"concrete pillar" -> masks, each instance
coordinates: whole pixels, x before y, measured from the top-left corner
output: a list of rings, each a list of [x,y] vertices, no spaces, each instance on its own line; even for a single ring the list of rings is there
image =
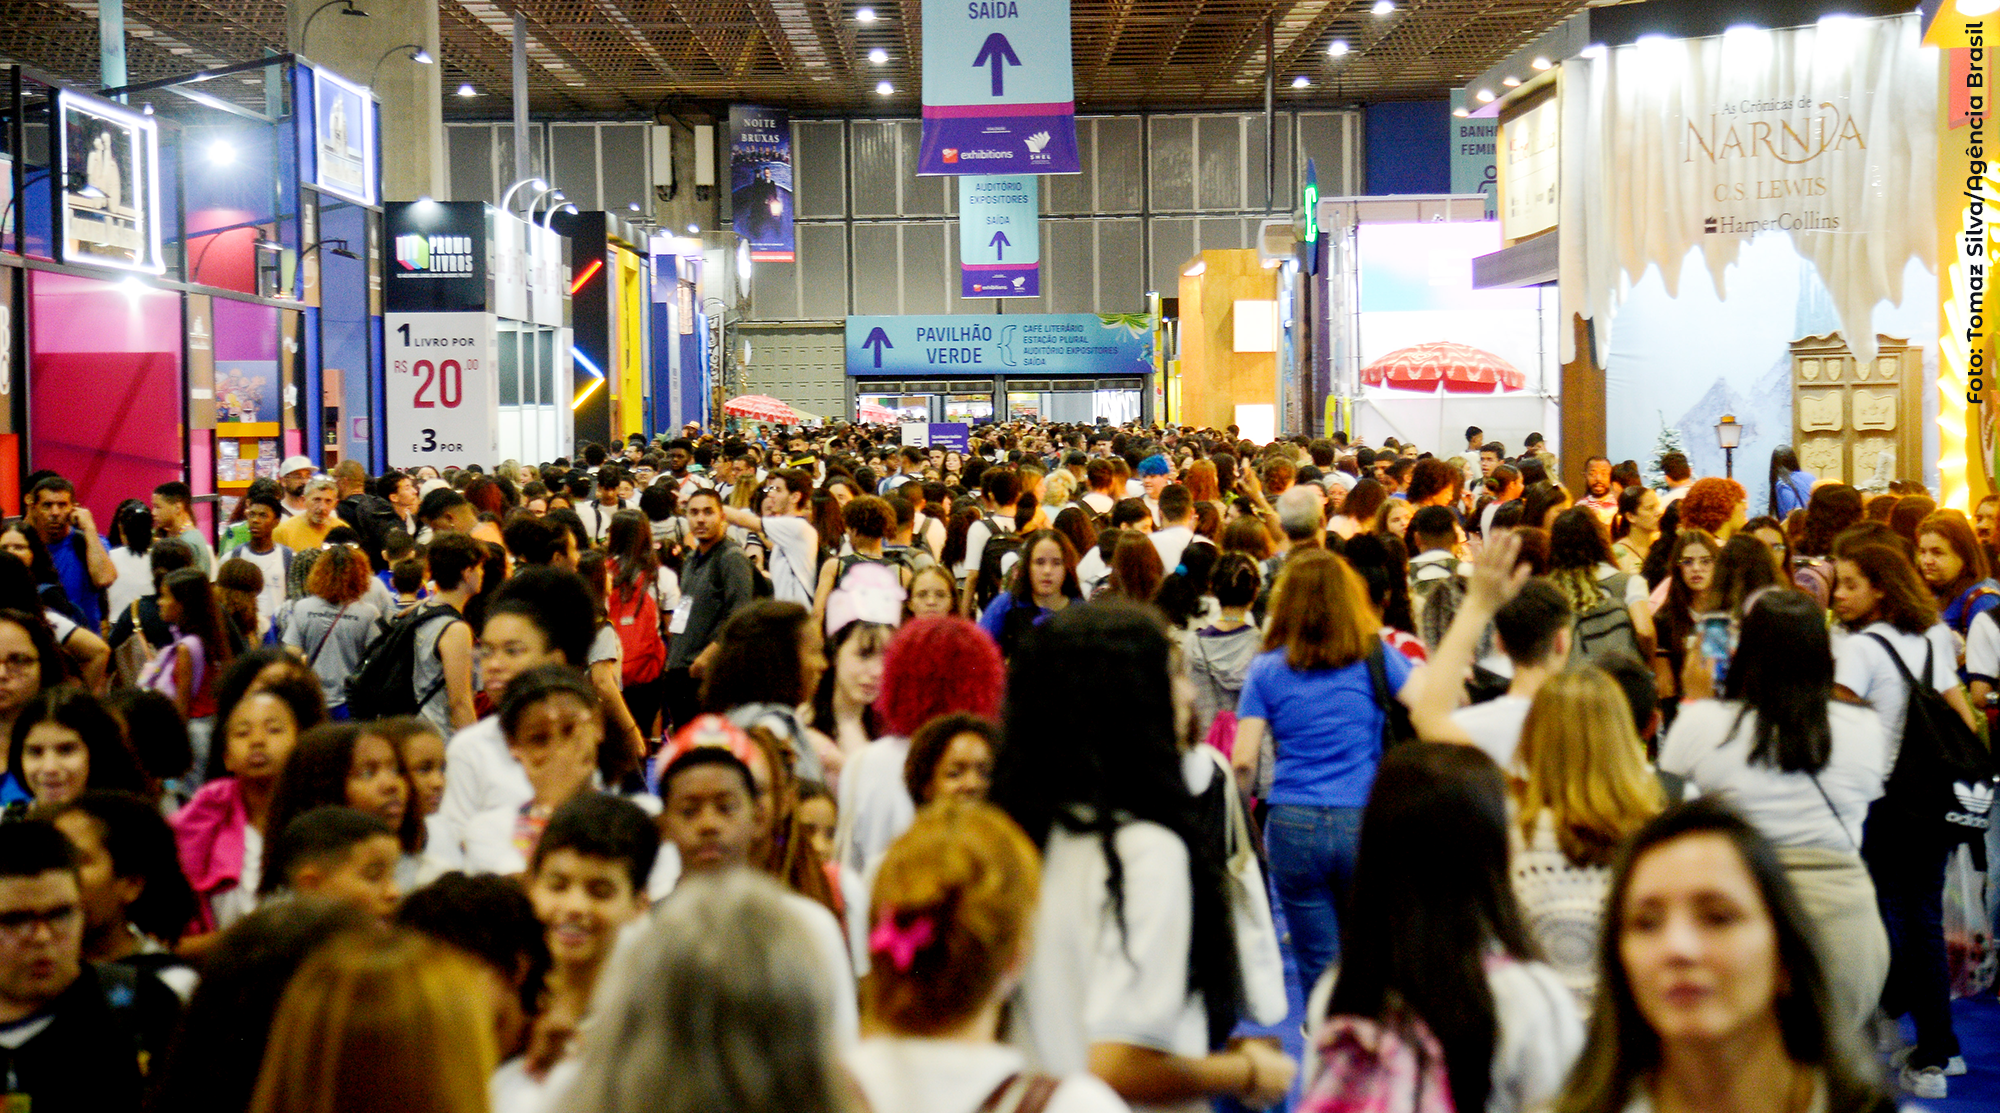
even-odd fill
[[[441,52],[438,6],[433,0],[353,0],[353,6],[369,13],[367,19],[344,15],[338,2],[313,19],[308,39],[300,42],[308,21],[328,0],[287,0],[287,43],[296,54],[355,83],[372,84],[381,101],[379,126],[384,153],[381,196],[385,200],[413,200],[426,196],[443,199],[447,197],[440,64],[422,65],[409,60],[409,50],[397,50],[382,62],[384,54],[404,44],[419,44],[435,59]]]

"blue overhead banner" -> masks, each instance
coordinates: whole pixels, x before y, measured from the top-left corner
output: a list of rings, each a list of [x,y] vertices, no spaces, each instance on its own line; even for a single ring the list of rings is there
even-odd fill
[[[789,119],[786,110],[734,104],[729,113],[729,163],[732,229],[750,245],[750,259],[759,262],[795,262],[793,187]]]
[[[1075,131],[1069,0],[922,0],[923,121],[919,175],[1080,173]]]
[[[856,377],[897,377],[941,375],[1127,376],[1152,374],[1153,319],[1147,313],[1130,314],[1040,314],[847,317],[845,335],[847,373]]]
[[[1030,176],[959,176],[958,181],[962,298],[1039,297],[1038,177]]]

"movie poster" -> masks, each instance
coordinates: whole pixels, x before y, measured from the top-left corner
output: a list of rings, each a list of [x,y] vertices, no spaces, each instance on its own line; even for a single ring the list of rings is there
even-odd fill
[[[164,270],[158,221],[157,123],[144,115],[65,91],[59,96],[64,180],[59,209],[62,260],[157,274]]]
[[[731,107],[729,117],[729,167],[733,230],[748,243],[753,262],[795,262],[792,148],[788,112],[778,109],[739,105]]]
[[[375,203],[375,180],[373,158],[374,103],[367,91],[322,70],[314,69],[313,92],[317,173],[315,183],[321,188],[365,205]]]

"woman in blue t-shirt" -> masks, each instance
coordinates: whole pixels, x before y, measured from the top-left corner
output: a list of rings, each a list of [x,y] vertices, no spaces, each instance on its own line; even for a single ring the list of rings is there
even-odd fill
[[[1370,675],[1369,657],[1380,656],[1388,692],[1400,693],[1413,668],[1401,653],[1385,653],[1361,578],[1338,556],[1316,549],[1291,554],[1278,581],[1263,652],[1249,665],[1238,706],[1238,731],[1231,759],[1240,779],[1249,784],[1262,747],[1269,743],[1276,753],[1265,836],[1276,890],[1283,904],[1302,983],[1312,983],[1339,955],[1338,915],[1353,876],[1361,816],[1382,754],[1385,712]]]

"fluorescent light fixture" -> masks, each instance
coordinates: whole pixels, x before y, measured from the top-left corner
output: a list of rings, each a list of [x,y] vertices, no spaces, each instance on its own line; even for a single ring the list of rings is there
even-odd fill
[[[882,48],[878,47],[870,50],[868,54],[868,59],[872,64],[879,65],[885,64],[888,60],[888,52]]]
[[[1392,14],[1397,10],[1394,0],[1376,0],[1371,13],[1377,17],[1385,17]]]
[[[237,153],[233,145],[226,140],[219,139],[210,143],[207,149],[207,154],[210,162],[217,166],[227,166],[232,165],[236,162]]]
[[[1296,75],[1292,82],[1292,87],[1296,89],[1303,89],[1309,87],[1311,83],[1308,77],[1304,75]]]
[[[854,17],[857,22],[867,24],[875,22],[877,18],[875,10],[871,7],[861,7],[856,10]]]
[[[462,83],[456,91],[456,95],[462,98],[469,98],[476,97],[480,94],[471,83]]]
[[[1475,97],[1481,104],[1490,103],[1496,99],[1494,92],[1489,89],[1482,88],[1476,92]]]
[[[581,393],[577,395],[572,405],[573,412],[579,409],[597,389],[603,386],[605,380],[600,377],[592,380]]]
[[[879,95],[886,96],[892,95],[895,91],[893,84],[886,80],[882,80],[876,85],[875,90]]]
[[[1346,39],[1335,39],[1328,45],[1327,52],[1331,57],[1340,57],[1349,53],[1350,47]]]
[[[1552,68],[1552,61],[1546,57],[1538,56],[1531,61],[1531,68],[1537,71],[1546,71]]]

